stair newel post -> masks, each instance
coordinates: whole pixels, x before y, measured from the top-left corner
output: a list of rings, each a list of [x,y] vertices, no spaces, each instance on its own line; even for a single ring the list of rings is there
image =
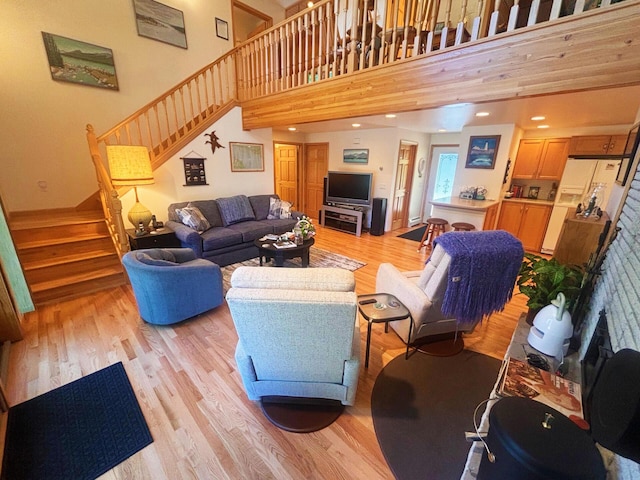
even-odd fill
[[[112,185],[111,179],[102,159],[102,158],[93,126],[89,124],[86,126],[89,148],[96,172],[97,180],[103,212],[113,243],[120,256],[129,250],[128,239],[122,218],[122,204],[117,192]]]

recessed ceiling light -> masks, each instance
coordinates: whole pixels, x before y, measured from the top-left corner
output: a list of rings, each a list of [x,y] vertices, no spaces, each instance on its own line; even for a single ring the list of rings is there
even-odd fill
[[[396,115],[394,114],[386,114],[385,117],[388,118],[396,118]]]
[[[490,115],[490,113],[488,112],[478,112],[474,115],[477,117],[486,117]]]
[[[545,120],[545,118],[547,117],[539,115],[541,116],[535,116],[531,117],[531,120],[534,121],[540,121]]]
[[[313,7],[314,4],[313,1],[309,1],[308,3],[307,1],[307,7],[309,8]]]
[[[288,127],[288,130],[293,132],[294,131],[298,130],[295,128],[297,127]]]
[[[354,123],[353,122],[352,127],[357,128],[361,126],[362,125],[358,123]]]
[[[447,132],[447,130],[442,128],[437,130],[439,131],[437,132],[445,133],[443,132]]]
[[[549,125],[545,125],[547,124],[543,125],[538,125],[537,128],[542,129],[543,129],[549,128]]]

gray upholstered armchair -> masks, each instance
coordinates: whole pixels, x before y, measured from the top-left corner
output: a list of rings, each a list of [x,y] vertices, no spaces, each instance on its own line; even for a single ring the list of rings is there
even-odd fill
[[[354,404],[360,365],[359,351],[360,341],[354,274],[350,271],[334,268],[297,269],[291,268],[239,267],[234,271],[226,298],[239,337],[235,357],[247,395],[251,400],[262,401],[276,397],[290,399],[321,399],[337,401],[339,406]]]
[[[141,316],[148,323],[164,325],[179,322],[219,306],[223,301],[222,275],[219,266],[207,260],[197,258],[193,250],[186,248],[169,248],[165,249],[145,249],[128,252],[122,257],[122,262],[128,274]]]
[[[404,341],[410,344],[427,343],[432,339],[439,339],[448,334],[454,334],[458,347],[452,353],[463,347],[462,338],[456,334],[463,332],[471,332],[482,318],[502,309],[511,297],[524,252],[520,241],[505,231],[481,231],[477,232],[450,232],[436,238],[434,249],[423,270],[419,271],[402,272],[389,263],[381,264],[377,273],[376,291],[395,295],[410,311],[413,323],[412,336],[408,339],[410,319],[391,322],[391,326]]]

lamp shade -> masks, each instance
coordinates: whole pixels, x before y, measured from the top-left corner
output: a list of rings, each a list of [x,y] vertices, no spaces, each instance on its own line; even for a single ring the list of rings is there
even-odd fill
[[[106,147],[111,179],[114,186],[135,186],[153,184],[154,180],[148,149],[143,146],[117,145],[111,145]]]

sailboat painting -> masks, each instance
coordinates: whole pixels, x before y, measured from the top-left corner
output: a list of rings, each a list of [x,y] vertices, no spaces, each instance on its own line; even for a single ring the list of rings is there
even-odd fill
[[[472,136],[471,135],[466,163],[466,168],[476,168],[493,169],[495,166],[496,156],[501,135],[496,136]]]

